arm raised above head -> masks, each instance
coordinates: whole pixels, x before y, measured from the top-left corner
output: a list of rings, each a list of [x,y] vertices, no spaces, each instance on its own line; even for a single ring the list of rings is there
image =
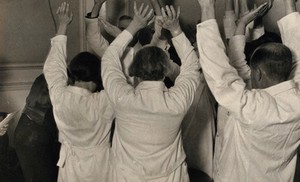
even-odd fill
[[[282,18],[282,19],[278,21],[278,26],[280,31],[283,44],[284,44],[292,51],[293,57],[293,69],[291,74],[291,78],[295,80],[296,82],[300,82],[300,48],[299,44],[300,40],[300,15],[296,10],[296,0],[284,0],[285,10],[285,14],[287,15]]]

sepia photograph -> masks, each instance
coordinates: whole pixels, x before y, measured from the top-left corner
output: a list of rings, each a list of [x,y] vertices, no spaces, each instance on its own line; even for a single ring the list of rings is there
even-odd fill
[[[300,182],[300,1],[296,0],[0,0],[0,182]]]

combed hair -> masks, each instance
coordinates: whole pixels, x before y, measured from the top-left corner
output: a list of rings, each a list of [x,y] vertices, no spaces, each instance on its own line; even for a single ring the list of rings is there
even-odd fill
[[[256,69],[260,65],[264,66],[262,67],[269,77],[274,79],[278,81],[283,81],[287,80],[291,72],[292,68],[292,54],[289,48],[282,44],[278,43],[267,43],[260,46],[256,49],[251,57],[250,61],[250,65],[252,69]]]
[[[69,65],[69,73],[71,78],[75,81],[83,81],[87,82],[92,81],[97,84],[101,84],[102,86],[102,81],[100,76],[101,64],[101,63],[97,56],[88,52],[82,52],[78,54],[71,60],[71,61]]]
[[[167,54],[161,49],[157,47],[151,46],[147,46],[149,47],[145,47],[138,51],[134,57],[133,61],[129,68],[129,76],[132,76],[137,77],[143,80],[154,81],[160,80],[164,78],[166,73],[169,66],[169,58]]]
[[[254,51],[261,45],[267,43],[272,43],[270,42],[277,43],[282,43],[281,37],[277,34],[272,32],[265,32],[262,36],[257,39],[246,43],[244,51],[248,65],[250,61],[250,59]]]

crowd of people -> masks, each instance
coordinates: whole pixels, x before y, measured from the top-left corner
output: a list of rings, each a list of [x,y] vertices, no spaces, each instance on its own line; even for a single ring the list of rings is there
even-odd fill
[[[193,36],[186,34],[180,25],[180,8],[173,5],[163,5],[157,0],[152,0],[139,6],[134,2],[133,17],[124,15],[119,18],[117,26],[111,24],[98,14],[106,0],[94,0],[94,7],[85,17],[87,42],[92,52],[80,52],[67,64],[67,30],[74,17],[67,2],[63,2],[56,11],[59,24],[56,36],[51,39],[51,47],[43,68],[43,74],[35,80],[27,100],[15,133],[16,152],[26,181],[93,182],[173,182],[204,181],[227,182],[295,182],[299,177],[296,168],[300,136],[300,69],[298,64],[300,53],[300,15],[296,9],[296,0],[284,0],[285,16],[278,21],[280,36],[275,33],[265,31],[262,19],[273,6],[272,0],[263,3],[249,11],[247,0],[225,0],[224,32],[225,38],[221,37],[215,14],[215,0],[198,0],[201,14]],[[105,39],[101,32],[100,26],[115,39],[111,42]],[[0,135],[5,135],[8,125],[0,129]],[[195,172],[204,174],[201,179],[196,177]]]

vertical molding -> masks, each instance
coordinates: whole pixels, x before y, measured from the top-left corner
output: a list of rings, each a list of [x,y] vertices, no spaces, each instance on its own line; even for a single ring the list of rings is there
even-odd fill
[[[87,44],[85,34],[86,29],[85,24],[84,18],[86,13],[86,0],[79,0],[79,24],[80,32],[79,30],[80,34],[80,51],[83,52],[81,51],[86,51],[87,49]]]

